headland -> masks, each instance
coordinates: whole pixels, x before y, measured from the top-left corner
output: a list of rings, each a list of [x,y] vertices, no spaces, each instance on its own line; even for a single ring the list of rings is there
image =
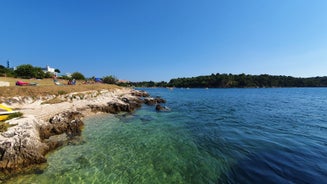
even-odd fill
[[[109,113],[116,114],[122,112],[130,113],[140,107],[143,103],[151,105],[164,102],[164,100],[159,98],[152,98],[144,91],[140,91],[129,88],[124,88],[118,87],[109,89],[80,91],[61,94],[51,94],[36,96],[26,96],[0,97],[0,101],[4,104],[22,113],[22,117],[12,119],[5,122],[11,125],[7,131],[0,133],[0,169],[1,173],[0,178],[2,180],[17,174],[36,171],[43,167],[47,160],[46,154],[68,143],[74,139],[78,138],[81,134],[84,123],[83,118],[87,116],[94,115],[98,113]]]

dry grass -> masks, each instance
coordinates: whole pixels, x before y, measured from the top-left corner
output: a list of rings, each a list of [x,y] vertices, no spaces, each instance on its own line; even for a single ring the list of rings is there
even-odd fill
[[[55,98],[54,98],[50,100],[44,102],[41,104],[55,104],[64,102],[66,101],[57,97]]]
[[[43,86],[50,86],[54,85],[53,79],[22,79],[18,78],[4,77],[0,77],[0,81],[10,82],[10,86],[15,86],[15,84],[18,80],[21,81],[32,83],[38,83],[38,85]],[[63,83],[63,84],[67,84],[68,81],[62,80],[59,81]]]
[[[40,85],[36,86],[13,86],[17,80],[21,80],[20,79],[12,78],[8,78],[0,77],[0,81],[6,81],[11,83],[11,87],[0,87],[0,97],[28,96],[33,97],[34,97],[50,95],[57,95],[70,93],[75,92],[81,92],[93,90],[100,90],[104,89],[112,91],[121,88],[121,87],[115,85],[101,84],[82,84],[82,81],[77,81],[77,85],[71,85],[57,86],[53,83],[52,79],[34,80],[23,80],[21,81],[32,82],[36,82]],[[65,84],[64,80],[59,82]]]

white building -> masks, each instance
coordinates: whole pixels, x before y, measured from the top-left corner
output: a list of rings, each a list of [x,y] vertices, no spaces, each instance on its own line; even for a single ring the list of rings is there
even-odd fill
[[[55,68],[51,68],[48,64],[45,69],[44,67],[43,70],[46,74],[46,72],[55,73]]]

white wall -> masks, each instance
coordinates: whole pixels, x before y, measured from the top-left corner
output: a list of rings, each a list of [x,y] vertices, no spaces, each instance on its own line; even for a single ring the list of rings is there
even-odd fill
[[[10,86],[10,84],[11,83],[7,82],[0,81],[0,85],[1,87],[6,86]]]

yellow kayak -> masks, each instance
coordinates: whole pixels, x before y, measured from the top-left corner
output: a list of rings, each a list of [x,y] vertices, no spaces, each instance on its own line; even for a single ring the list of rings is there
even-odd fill
[[[8,118],[9,114],[14,113],[14,111],[12,109],[1,104],[0,105],[0,121],[6,120]]]

